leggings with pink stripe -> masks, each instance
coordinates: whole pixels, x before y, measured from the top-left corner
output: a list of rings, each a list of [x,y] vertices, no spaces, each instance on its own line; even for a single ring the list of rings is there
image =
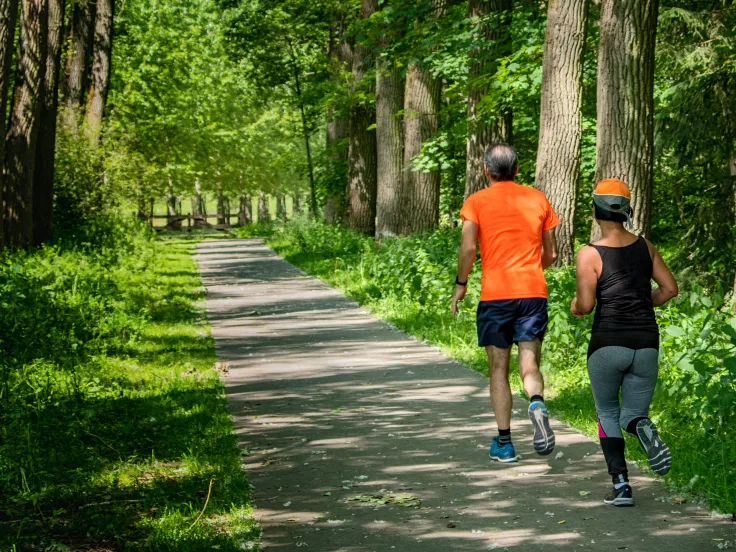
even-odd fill
[[[624,442],[622,428],[635,435],[634,429],[638,421],[647,417],[657,380],[658,370],[658,350],[653,348],[635,349],[619,346],[608,346],[595,350],[588,359],[588,370],[598,418],[599,436],[610,474],[615,482],[627,479],[628,473],[624,455]]]

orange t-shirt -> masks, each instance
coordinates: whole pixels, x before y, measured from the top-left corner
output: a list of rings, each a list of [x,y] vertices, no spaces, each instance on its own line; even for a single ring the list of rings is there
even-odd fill
[[[542,233],[558,225],[559,219],[544,194],[536,189],[509,181],[496,183],[469,196],[460,212],[463,219],[477,223],[482,266],[481,301],[527,298],[547,298],[548,292],[542,265]]]

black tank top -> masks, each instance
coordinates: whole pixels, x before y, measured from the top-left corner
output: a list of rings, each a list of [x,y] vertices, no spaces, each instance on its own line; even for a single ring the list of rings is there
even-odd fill
[[[602,261],[602,270],[597,283],[596,299],[597,303],[593,326],[593,331],[588,352],[588,356],[601,347],[610,346],[621,346],[633,349],[659,348],[659,333],[651,297],[652,291],[651,283],[653,264],[646,240],[640,237],[637,241],[626,247],[611,247],[591,244],[598,252]]]

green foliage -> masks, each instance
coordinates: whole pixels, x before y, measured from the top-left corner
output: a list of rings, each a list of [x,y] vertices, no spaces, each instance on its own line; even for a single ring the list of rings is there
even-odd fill
[[[445,229],[426,234],[384,240],[376,246],[372,240],[342,229],[313,222],[287,223],[269,242],[291,262],[343,289],[350,295],[402,329],[441,347],[445,351],[485,374],[487,367],[483,350],[477,347],[473,309],[479,298],[480,271],[477,267],[471,274],[467,297],[457,318],[450,316],[449,307],[455,272],[459,231]],[[700,288],[693,289],[658,311],[662,337],[660,364],[660,379],[651,412],[672,450],[676,461],[667,479],[681,487],[705,495],[712,507],[729,513],[736,508],[736,495],[732,483],[736,461],[736,450],[732,445],[736,436],[736,319],[729,315],[722,296]],[[550,324],[545,341],[542,367],[548,385],[552,412],[578,428],[595,435],[595,411],[586,371],[586,352],[592,327],[591,317],[579,321],[570,314],[569,305],[575,291],[575,275],[572,267],[548,271]],[[631,441],[628,450],[635,460],[647,461],[638,446]]]
[[[116,244],[112,255],[103,248],[55,247],[0,258],[0,304],[4,313],[0,326],[0,548],[24,550],[109,549],[176,551],[252,549],[258,542],[258,527],[252,516],[249,487],[241,462],[215,362],[213,343],[196,302],[202,298],[201,282],[191,255],[192,244],[153,242],[147,232],[120,229],[128,245]],[[196,522],[212,480],[211,499],[203,518]]]

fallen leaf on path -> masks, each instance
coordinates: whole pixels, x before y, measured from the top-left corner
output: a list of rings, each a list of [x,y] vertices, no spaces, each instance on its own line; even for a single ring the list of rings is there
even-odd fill
[[[284,503],[283,506],[285,507],[289,507],[291,504],[290,500],[289,502]]]
[[[300,521],[300,518],[288,518],[287,521],[292,522],[296,522]]]
[[[260,312],[256,310],[255,310],[245,316],[262,316],[263,313]]]
[[[557,523],[560,524],[565,524],[566,522],[566,520],[561,520]]]
[[[672,498],[672,503],[675,504],[684,504],[686,501],[687,500],[683,497],[676,497]]]
[[[405,493],[396,493],[387,492],[387,493],[368,495],[357,495],[346,498],[345,501],[353,501],[378,504],[382,505],[391,504],[396,504],[403,507],[416,507],[420,506],[421,502],[417,496]]]
[[[447,527],[450,528],[455,528],[458,526],[455,523],[451,522],[447,524]]]
[[[591,494],[589,493],[591,492],[582,490],[583,491],[579,491],[579,495],[582,496],[587,496]]]
[[[565,454],[561,451],[560,451],[555,455],[555,459],[561,459],[564,455]]]

